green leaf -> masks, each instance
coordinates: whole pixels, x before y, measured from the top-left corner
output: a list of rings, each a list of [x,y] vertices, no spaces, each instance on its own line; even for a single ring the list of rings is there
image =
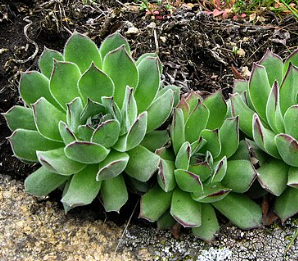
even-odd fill
[[[172,192],[165,192],[156,184],[153,188],[149,190],[146,194],[142,196],[140,204],[140,212],[139,217],[143,218],[151,222],[155,222],[156,221],[170,208],[172,196]]]
[[[187,121],[188,118],[190,113],[190,108],[185,98],[183,97],[181,97],[179,104],[178,103],[177,108],[180,108],[183,112],[184,117],[184,121]]]
[[[276,196],[280,196],[286,188],[287,186],[287,182],[288,176],[289,166],[287,165],[282,161],[271,158],[270,160],[257,169],[258,177],[261,186],[272,194]]]
[[[170,133],[172,141],[172,143],[175,154],[177,154],[180,148],[185,141],[185,135],[184,118],[182,109],[178,108],[174,108],[173,114],[173,118],[172,123],[170,129]]]
[[[54,59],[58,61],[63,61],[64,59],[63,55],[59,52],[54,50],[49,49],[45,47],[38,61],[38,65],[42,74],[46,76],[48,78],[50,78],[53,70],[54,64]]]
[[[280,158],[277,148],[275,141],[274,143],[275,134],[270,130],[265,128],[262,124],[257,114],[254,114],[253,125],[253,136],[254,140],[256,143],[260,148],[261,149],[269,154],[274,157],[278,159]]]
[[[291,65],[291,64],[295,66],[298,66],[298,51],[297,49],[295,50],[290,54],[292,55],[289,55],[285,62],[284,67],[284,73],[285,75],[288,70],[288,69]]]
[[[81,122],[85,122],[87,121],[89,117],[91,117],[95,115],[101,114],[105,114],[107,113],[105,108],[103,105],[88,98],[87,101],[87,103],[84,108],[81,114],[80,119]]]
[[[174,172],[175,168],[175,164],[173,161],[161,159],[160,162],[158,170],[157,181],[160,187],[166,192],[172,191],[175,188],[176,184]]]
[[[196,236],[203,240],[209,241],[213,240],[215,233],[220,229],[214,208],[209,204],[202,204],[202,205],[201,225],[201,226],[193,228],[192,229],[192,233]]]
[[[298,126],[298,105],[294,105],[290,107],[289,107],[284,116],[285,133],[292,136],[293,138],[297,140],[298,138],[298,134],[297,130]]]
[[[20,94],[22,98],[26,103],[26,104],[30,105],[34,103],[39,99],[43,97],[57,108],[61,108],[60,107],[50,92],[49,85],[49,79],[42,74],[36,71],[30,71],[21,74],[21,78],[20,82],[19,87]]]
[[[271,129],[276,133],[284,132],[284,121],[283,117],[281,113],[279,97],[279,87],[277,83],[278,82],[275,82],[272,88],[267,102],[266,109],[266,115],[267,121]]]
[[[44,136],[44,137],[54,141],[62,141],[60,134],[58,124],[59,126],[59,121],[65,121],[66,119],[65,114],[63,113],[55,107],[44,98],[42,96],[37,102],[33,104],[34,118],[36,126],[40,134]]]
[[[129,55],[130,53],[130,49],[129,45],[127,41],[122,35],[117,32],[115,33],[110,35],[105,38],[100,47],[100,52],[103,59],[109,52],[114,50],[118,48],[123,45],[124,45],[126,50]]]
[[[223,199],[219,201],[212,203],[214,207],[231,221],[235,225],[242,229],[249,229],[261,226],[262,218],[262,211],[260,206],[245,195],[231,192]]]
[[[135,61],[136,66],[140,66],[138,65],[145,59],[150,57],[153,58],[158,58],[158,55],[155,53],[145,53],[143,54],[138,58],[136,62]],[[159,62],[159,67],[161,73],[162,70],[162,65],[160,61]]]
[[[180,90],[181,88],[174,85],[168,85],[160,89],[158,93],[157,94],[156,98],[161,96],[169,90],[172,90],[174,95],[174,100],[173,107],[176,107],[178,104],[180,100]]]
[[[174,219],[182,225],[182,226],[187,227],[197,227],[201,225],[201,203],[199,203],[195,201],[191,198],[190,194],[181,190],[177,188],[173,192],[170,212]]]
[[[119,213],[120,208],[127,202],[128,198],[128,194],[124,179],[122,175],[119,175],[114,178],[102,181],[101,194],[101,196],[106,213],[107,212],[115,211]]]
[[[127,85],[125,94],[121,112],[122,112],[122,117],[121,130],[120,135],[126,134],[129,129],[130,129],[132,125],[135,121],[138,115],[138,111],[136,101],[133,92],[133,88],[131,88],[128,86]]]
[[[285,162],[291,166],[296,167],[298,167],[298,143],[294,138],[289,135],[285,134],[280,134],[275,136],[275,142],[279,153],[284,162]]]
[[[225,155],[216,165],[214,169],[214,172],[211,179],[211,183],[214,183],[221,182],[225,176],[227,171],[227,159]]]
[[[195,193],[191,193],[192,199],[198,202],[205,203],[212,203],[223,199],[231,190],[230,188],[227,188],[222,185],[219,183],[214,183],[212,184],[204,185],[203,188],[203,190],[194,192]]]
[[[126,153],[129,155],[129,161],[125,170],[126,173],[133,178],[134,178],[140,181],[145,182],[149,180],[153,174],[157,171],[160,161],[160,157],[154,153],[150,151],[144,147],[140,145]]]
[[[119,152],[112,150],[106,158],[105,160],[99,163],[98,172],[96,178],[96,180],[104,180],[113,178],[117,176],[123,172],[126,167],[129,160],[129,157],[127,153]]]
[[[199,176],[202,182],[203,182],[209,178],[212,172],[212,170],[210,166],[207,161],[203,162],[190,165],[188,169],[191,172]]]
[[[148,56],[139,63],[137,67],[139,74],[139,81],[135,91],[135,98],[137,103],[138,113],[145,111],[150,105],[154,99],[158,91],[160,83],[160,77],[161,71],[160,73],[159,66],[160,62],[157,56],[156,58]]]
[[[160,230],[168,229],[172,227],[176,223],[175,219],[171,216],[170,211],[166,211],[157,221],[157,229]]]
[[[254,111],[247,106],[243,101],[238,93],[230,95],[231,106],[232,114],[234,117],[239,115],[239,127],[241,131],[245,133],[248,137],[252,138],[253,137],[252,130],[252,126]]]
[[[224,121],[227,111],[227,105],[221,91],[219,91],[212,94],[206,98],[203,102],[203,103],[208,109],[210,113],[206,128],[209,129],[213,129],[220,128],[220,127]]]
[[[254,63],[249,83],[249,94],[251,98],[254,107],[256,111],[262,120],[266,121],[266,106],[269,95],[271,88],[265,67],[258,64]]]
[[[267,50],[265,54],[261,60],[260,59],[259,64],[265,67],[268,77],[270,86],[272,86],[275,81],[276,81],[280,84],[282,80],[283,76],[283,67],[284,67],[282,58],[279,56],[273,53],[268,49]]]
[[[115,101],[118,106],[122,105],[125,93],[126,86],[129,86],[133,88],[137,86],[139,75],[138,77],[138,72],[136,67],[133,61],[128,54],[125,49],[124,44],[122,46],[110,52],[105,56],[103,64],[103,71],[111,78],[115,85],[114,96]]]
[[[113,97],[106,97],[104,96],[101,98],[103,106],[107,109],[109,114],[113,116],[113,118],[117,119],[119,122],[120,124],[122,121],[122,115],[120,110],[118,106],[115,102]]]
[[[78,128],[78,135],[81,140],[87,141],[91,141],[91,138],[95,130],[90,126],[88,125],[80,125]]]
[[[175,165],[177,169],[188,169],[190,161],[191,151],[190,143],[189,142],[185,142],[181,147],[178,152],[175,161]]]
[[[125,175],[125,180],[129,186],[130,189],[132,193],[147,193],[149,190],[151,186],[152,185],[148,182],[142,182],[135,179],[127,175]]]
[[[138,117],[131,127],[127,134],[122,136],[118,139],[118,142],[112,147],[115,149],[121,152],[127,151],[132,149],[136,147],[141,143],[145,136],[147,128],[147,112],[142,112]]]
[[[65,151],[66,156],[71,159],[78,162],[88,164],[95,164],[100,162],[104,160],[108,155],[110,151],[111,150],[107,149],[99,144],[91,142],[81,141],[74,141],[66,146],[64,151]]]
[[[92,136],[91,139],[92,142],[97,143],[107,148],[109,148],[113,146],[118,140],[120,132],[120,126],[119,121],[111,119],[113,120],[108,120],[102,123],[97,127]]]
[[[81,120],[81,116],[83,109],[81,98],[78,97],[74,99],[69,103],[67,105],[66,121],[71,130],[75,133],[77,133],[78,126],[82,124]]]
[[[170,115],[172,111],[174,99],[173,92],[172,90],[169,90],[166,92],[161,96],[154,100],[147,110],[148,114],[147,132],[149,132],[156,129],[162,125],[168,118]]]
[[[298,203],[298,190],[295,188],[288,187],[275,201],[274,205],[274,209],[275,213],[279,216],[282,222],[285,222],[288,218],[292,216],[298,212],[298,206],[297,201]]]
[[[298,187],[298,168],[292,167],[290,167],[288,172],[288,176],[287,185],[289,186],[297,189]]]
[[[107,75],[97,67],[96,67],[94,63],[92,61],[92,63],[85,73],[83,74],[79,80],[78,85],[79,90],[85,104],[86,102],[87,104],[87,99],[89,98],[97,102],[101,102],[101,97],[104,96],[113,96],[114,92],[114,84],[108,75]]]
[[[102,64],[102,59],[100,54],[96,45],[91,39],[84,35],[75,32],[68,40],[66,44],[64,49],[64,53],[65,61],[67,61],[75,63],[80,69],[81,73],[84,73],[89,67],[92,62],[98,67],[101,68]]]
[[[96,181],[95,179],[97,171],[97,165],[87,165],[83,170],[73,175],[71,179],[70,183],[66,192],[61,200],[61,201],[66,208],[66,212],[75,207],[80,206],[88,205],[95,199],[99,192],[101,186],[101,182]]]
[[[201,102],[203,101],[202,97],[197,93],[199,92],[191,91],[190,91],[185,98],[187,103],[188,103],[190,110],[190,114],[193,111],[198,104],[200,100]]]
[[[25,191],[30,194],[41,197],[42,196],[46,196],[57,188],[59,187],[67,181],[69,177],[53,173],[50,172],[43,167],[40,167],[40,168],[28,176],[25,180]]]
[[[44,151],[37,151],[36,153],[39,161],[48,171],[68,176],[77,173],[83,169],[86,165],[72,160],[67,157],[64,152],[64,148],[58,148],[60,149],[56,149]]]
[[[7,113],[1,114],[5,117],[7,124],[11,131],[18,129],[36,130],[36,128],[33,115],[33,110],[30,108],[28,108],[20,106],[13,106],[13,107],[6,112]]]
[[[73,63],[65,62],[55,62],[53,72],[50,81],[50,90],[52,94],[57,101],[64,110],[67,110],[66,104],[70,102],[75,98],[80,96],[79,91],[77,87],[77,83],[81,76],[80,71],[77,65]]]
[[[247,191],[248,190],[255,179],[257,174],[256,171],[253,166],[249,160],[229,160],[227,163],[227,169],[226,174],[222,181],[222,184],[227,187],[232,189],[235,192],[239,193],[243,193]]]
[[[198,100],[198,101],[193,110],[191,111],[187,121],[185,125],[185,139],[191,143],[198,139],[202,130],[206,128],[210,113],[208,108]]]
[[[246,80],[234,79],[233,92],[233,94],[237,93],[240,94],[241,97],[245,104],[247,104],[248,107],[253,110],[254,108],[252,104],[250,96],[248,95],[249,93],[249,82]]]
[[[67,145],[72,142],[76,140],[76,138],[74,134],[66,124],[62,121],[60,121],[59,124],[59,132],[65,145]]]
[[[186,170],[181,169],[177,169],[174,171],[176,182],[180,189],[186,192],[201,192],[203,189],[203,185],[200,179],[200,176],[196,174]]]
[[[280,106],[282,114],[284,115],[287,109],[291,106],[297,104],[297,99],[298,85],[296,84],[298,80],[298,68],[290,64],[287,71],[281,84],[280,91]]]
[[[196,154],[198,152],[206,145],[207,141],[204,139],[202,138],[204,137],[200,137],[200,138],[192,143],[191,144],[191,154],[192,156]]]
[[[200,151],[200,153],[206,153],[208,150],[215,158],[220,154],[221,150],[221,145],[220,140],[219,133],[218,129],[212,130],[205,129],[201,131],[201,136],[206,142],[206,143],[202,148]]]
[[[63,143],[57,142],[50,140],[47,139],[42,136],[36,131],[31,130],[17,129],[12,134],[8,139],[10,141],[14,155],[20,159],[32,162],[38,162],[38,159],[36,155],[36,151],[41,150],[50,150],[58,148],[63,146]]]
[[[170,138],[167,130],[155,130],[157,131],[153,131],[146,134],[143,140],[140,145],[141,145],[154,152],[156,150],[166,145],[170,140]]]
[[[172,147],[163,147],[161,148],[156,150],[155,153],[161,157],[159,158],[163,158],[161,159],[172,161],[174,163],[176,157],[172,149]]]

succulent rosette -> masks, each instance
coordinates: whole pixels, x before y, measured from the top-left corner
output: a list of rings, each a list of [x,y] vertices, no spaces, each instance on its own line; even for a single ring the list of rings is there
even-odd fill
[[[298,212],[298,128],[298,107],[297,103],[298,81],[298,50],[294,51],[284,62],[279,56],[268,50],[259,62],[254,64],[249,81],[239,80],[235,80],[234,89],[234,93],[230,97],[232,115],[239,117],[239,126],[241,131],[248,137],[254,140],[255,144],[263,151],[258,157],[260,168],[257,169],[259,183],[264,189],[277,197],[274,206],[274,210],[283,222],[289,217]]]
[[[239,144],[238,117],[226,118],[227,105],[220,91],[211,95],[204,100],[196,93],[192,92],[180,101],[179,105],[174,109],[173,120],[170,129],[172,147],[165,146],[155,152],[161,157],[157,178],[158,183],[141,198],[140,216],[152,222],[157,221],[158,227],[163,228],[171,227],[176,221],[185,227],[190,227],[195,235],[205,240],[212,240],[219,227],[215,208],[240,228],[247,229],[260,226],[262,216],[260,207],[247,196],[243,194],[249,189],[256,177],[256,172],[249,158],[242,153],[243,149]]]
[[[25,106],[14,106],[4,115],[10,128],[13,132],[9,139],[15,156],[26,162],[39,162],[42,166],[25,180],[25,188],[28,193],[38,196],[45,196],[57,188],[63,188],[62,201],[66,211],[74,207],[89,204],[100,194],[106,211],[119,211],[128,199],[127,182],[140,189],[157,170],[160,163],[160,157],[153,151],[163,146],[170,140],[166,130],[157,130],[167,119],[179,100],[179,88],[174,86],[163,87],[161,80],[161,62],[155,54],[144,54],[135,62],[132,58],[127,40],[117,33],[106,37],[99,49],[92,40],[82,34],[74,33],[66,43],[63,54],[46,48],[39,59],[39,71],[29,71],[22,74],[19,87],[20,94]]]

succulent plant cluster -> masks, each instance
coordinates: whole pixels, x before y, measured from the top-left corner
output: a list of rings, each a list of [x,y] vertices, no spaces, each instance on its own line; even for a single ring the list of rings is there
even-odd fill
[[[172,85],[165,86],[161,80],[162,65],[156,54],[145,53],[135,61],[132,57],[128,41],[118,33],[108,36],[98,48],[92,40],[82,34],[74,33],[68,40],[62,53],[46,48],[39,59],[39,70],[22,73],[19,90],[24,106],[14,106],[4,116],[9,127],[13,132],[9,139],[15,156],[24,162],[40,164],[40,168],[26,178],[25,191],[36,196],[45,196],[57,189],[62,189],[62,202],[66,212],[75,207],[89,204],[98,197],[107,211],[119,211],[128,199],[128,190],[141,194],[140,217],[156,223],[159,228],[170,228],[176,223],[191,228],[195,235],[205,240],[212,240],[219,227],[217,216],[218,211],[243,230],[262,226],[262,211],[260,206],[252,200],[269,192],[277,197],[274,208],[279,217],[284,220],[298,212],[298,107],[297,102],[298,84],[298,51],[294,52],[284,63],[280,57],[268,51],[262,60],[254,65],[250,81],[235,80],[234,92],[226,102],[221,92],[217,92],[204,99],[195,91],[180,97],[180,88]]]

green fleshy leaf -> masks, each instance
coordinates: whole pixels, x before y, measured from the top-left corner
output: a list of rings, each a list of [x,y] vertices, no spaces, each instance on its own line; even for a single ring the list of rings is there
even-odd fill
[[[59,132],[65,145],[67,145],[72,142],[76,140],[76,138],[74,134],[66,124],[62,121],[60,121],[59,124]]]
[[[284,121],[283,117],[281,113],[279,95],[279,88],[277,82],[275,82],[272,88],[267,102],[266,109],[266,117],[269,125],[272,130],[276,133],[284,132]]]
[[[50,90],[52,94],[57,101],[64,110],[67,110],[66,104],[70,102],[75,98],[80,96],[79,91],[77,87],[77,83],[81,75],[80,71],[77,65],[73,63],[67,62],[55,62],[53,72],[50,81]]]
[[[129,186],[130,190],[134,193],[147,193],[149,190],[151,186],[152,185],[148,183],[150,182],[142,182],[135,179],[127,175],[125,175],[125,179],[127,183]]]
[[[154,58],[149,56],[144,58],[141,63],[137,66],[139,74],[139,81],[135,91],[135,98],[137,103],[138,113],[145,111],[150,105],[154,99],[158,91],[160,83],[160,77],[161,71],[160,73],[159,66],[160,62],[158,58]]]
[[[176,169],[174,172],[176,181],[178,186],[180,187],[180,189],[186,192],[201,192],[203,189],[203,185],[201,181],[199,176],[189,171],[181,169]]]
[[[181,190],[177,188],[173,191],[172,200],[170,212],[174,219],[182,225],[182,226],[187,227],[197,227],[201,225],[201,203],[199,203],[195,201],[191,198],[190,194]]]
[[[191,172],[199,176],[202,182],[203,182],[209,178],[212,172],[212,170],[210,166],[207,161],[203,162],[190,165],[188,169]]]
[[[142,196],[140,206],[140,212],[139,217],[143,218],[151,222],[155,222],[156,221],[170,208],[172,196],[172,192],[165,192],[156,184],[153,188],[149,190],[146,194]]]
[[[100,162],[104,160],[108,155],[110,151],[111,150],[107,149],[99,144],[91,142],[81,141],[74,141],[66,146],[64,151],[65,151],[66,156],[71,159],[78,162],[88,164],[95,164]]]
[[[234,79],[233,92],[233,94],[237,93],[241,96],[243,101],[247,104],[250,109],[254,109],[253,105],[252,104],[250,96],[248,95],[249,91],[249,82],[246,80],[244,80]]]
[[[204,129],[201,133],[201,137],[206,141],[206,145],[204,145],[200,152],[205,153],[208,151],[216,158],[220,153],[221,151],[221,145],[220,140],[219,133],[218,129],[212,130]]]
[[[172,90],[174,95],[174,100],[173,107],[176,107],[178,104],[180,100],[180,90],[181,88],[174,85],[168,85],[160,89],[158,93],[157,94],[156,98],[161,96],[169,90]]]
[[[239,194],[231,192],[223,199],[219,201],[212,203],[213,206],[231,221],[235,225],[242,229],[249,229],[261,226],[262,218],[262,211],[260,206],[243,194]]]
[[[59,121],[66,121],[65,114],[63,113],[55,107],[44,98],[40,98],[34,105],[33,103],[34,118],[36,126],[40,134],[44,136],[44,137],[54,141],[62,141],[62,139],[59,132]]]
[[[30,108],[28,108],[20,106],[13,106],[13,107],[6,112],[7,113],[1,114],[5,117],[7,124],[11,131],[18,129],[36,130],[36,128],[33,115],[33,110]]]
[[[185,98],[183,97],[181,97],[179,104],[178,103],[177,108],[180,108],[183,112],[184,117],[184,121],[187,121],[188,118],[190,113],[190,108]]]
[[[34,162],[38,162],[38,159],[36,155],[36,151],[41,150],[50,150],[62,147],[63,143],[53,141],[45,138],[36,131],[31,130],[17,129],[17,130],[13,132],[11,136],[7,139],[10,141],[14,155],[19,158],[26,161]]]
[[[185,139],[191,143],[195,141],[199,138],[201,131],[205,129],[207,125],[208,120],[210,113],[207,107],[198,100],[198,102],[192,111],[190,111],[190,114],[187,121],[185,125]]]
[[[203,190],[194,192],[195,193],[191,193],[192,199],[198,202],[205,203],[211,203],[222,200],[225,196],[226,197],[231,190],[230,188],[227,188],[222,185],[219,183],[212,183],[214,184],[204,185]]]
[[[294,105],[289,108],[288,109],[284,115],[284,121],[285,129],[285,133],[292,136],[293,138],[297,140],[298,138],[298,134],[297,130],[298,126],[298,105]]]
[[[260,59],[259,64],[265,67],[268,77],[270,86],[272,86],[275,81],[276,81],[280,84],[282,80],[283,76],[283,67],[284,67],[282,58],[279,56],[273,53],[268,49],[267,50],[265,54],[261,60]]]
[[[192,233],[196,236],[203,240],[212,241],[216,232],[218,231],[220,227],[219,226],[215,211],[211,204],[202,204],[201,226],[199,227],[192,228]]]
[[[113,96],[114,90],[114,84],[108,75],[107,75],[102,71],[96,67],[94,63],[92,61],[92,63],[85,73],[83,74],[79,80],[78,85],[79,90],[83,99],[84,103],[87,103],[87,99],[89,98],[97,102],[101,102],[101,97],[104,96]]]
[[[265,128],[261,122],[257,114],[254,114],[253,125],[253,136],[254,140],[256,143],[260,148],[261,149],[269,154],[274,157],[278,159],[280,158],[277,148],[275,141],[274,143],[275,134],[270,130]]]
[[[232,114],[235,118],[235,116],[239,116],[239,127],[241,131],[245,133],[248,137],[252,138],[253,137],[252,130],[252,126],[254,111],[251,109],[244,103],[239,94],[235,93],[237,94],[230,95],[231,106]]]
[[[185,97],[187,103],[188,103],[190,110],[190,114],[193,111],[200,101],[202,102],[203,101],[202,97],[197,93],[199,92],[191,91],[186,97],[186,99]]]
[[[297,104],[297,99],[298,85],[296,84],[298,80],[298,68],[290,64],[282,82],[280,89],[280,106],[282,114],[284,115],[287,109],[291,106]]]
[[[175,160],[175,164],[176,168],[181,169],[188,169],[190,161],[191,151],[190,143],[189,142],[185,142],[181,147],[178,152]]]
[[[206,128],[209,129],[213,129],[220,128],[220,127],[224,121],[226,113],[227,113],[227,105],[221,91],[219,91],[212,94],[206,98],[203,102],[203,103],[208,109],[210,113]]]
[[[298,191],[296,188],[288,187],[276,200],[274,204],[274,209],[275,213],[279,216],[283,223],[284,222],[289,218],[298,212],[298,203],[297,205],[298,199]]]
[[[127,202],[128,198],[128,194],[124,179],[122,175],[119,175],[114,178],[102,181],[101,194],[101,196],[106,213],[107,212],[115,211],[119,213],[119,211],[123,205]]]
[[[58,61],[63,61],[64,59],[63,55],[59,52],[54,50],[49,49],[45,47],[38,61],[38,65],[42,74],[46,76],[48,78],[50,78],[53,70],[54,64],[54,59]]]
[[[280,196],[286,188],[287,186],[287,182],[288,176],[289,166],[287,165],[282,161],[271,158],[270,160],[257,169],[258,177],[258,179],[261,185],[264,189],[268,191],[272,194],[276,196]]]
[[[172,149],[172,147],[163,147],[161,148],[156,150],[155,153],[161,157],[159,158],[163,158],[161,159],[172,161],[174,163],[176,157]]]
[[[69,184],[68,188],[61,201],[65,207],[66,212],[75,207],[80,206],[88,205],[95,199],[99,192],[101,186],[101,182],[96,181],[95,178],[97,171],[97,165],[87,165],[83,170],[73,175]]]
[[[157,180],[160,187],[166,192],[172,191],[175,188],[176,184],[174,173],[175,168],[175,164],[173,161],[161,159],[158,171]]]
[[[64,152],[64,148],[60,148],[58,149],[43,151],[37,151],[36,153],[39,161],[48,171],[68,176],[77,173],[83,169],[86,165],[72,160],[67,157]]]
[[[241,140],[239,143],[238,149],[236,151],[229,159],[230,160],[250,160],[250,155],[248,147],[246,140]]]
[[[121,152],[127,151],[132,149],[136,147],[141,143],[145,136],[147,128],[147,112],[142,112],[138,117],[131,127],[127,134],[119,138],[117,143],[113,146],[113,148]]]
[[[81,140],[86,141],[91,141],[91,138],[95,130],[90,126],[88,125],[82,125],[78,127],[78,135]]]
[[[112,115],[112,116],[120,122],[122,122],[122,115],[120,110],[118,106],[115,102],[113,97],[106,97],[104,96],[101,98],[103,106],[105,106],[108,111],[108,113]]]
[[[41,197],[42,196],[46,196],[57,188],[59,187],[67,181],[69,177],[53,173],[50,172],[43,167],[40,167],[40,168],[31,174],[27,177],[24,184],[25,186],[25,191],[30,194]]]
[[[88,118],[102,113],[102,114],[106,114],[106,110],[104,106],[103,105],[88,98],[87,101],[87,103],[84,108],[81,114],[80,119],[81,122],[86,122]]]
[[[172,123],[170,129],[170,133],[172,141],[172,143],[175,154],[177,154],[180,148],[185,141],[185,135],[184,118],[182,109],[178,108],[174,108],[173,117]]]
[[[67,104],[67,108],[66,121],[71,130],[75,133],[77,133],[77,130],[79,126],[82,122],[81,121],[81,116],[83,109],[83,107],[81,99],[78,97],[74,99],[69,103]]]
[[[20,82],[19,87],[20,94],[22,98],[26,103],[26,104],[30,105],[34,103],[39,99],[43,97],[57,108],[61,108],[60,107],[50,92],[49,85],[49,79],[42,74],[36,71],[31,71],[23,73],[22,73]]]
[[[247,139],[245,139],[246,145],[249,152],[249,160],[257,160],[260,165],[263,165],[270,157],[269,155],[259,148],[259,147],[254,141]]]
[[[113,178],[117,176],[123,172],[126,167],[129,160],[129,158],[128,154],[123,152],[119,152],[112,150],[106,158],[105,160],[99,163],[98,172],[96,178],[96,180],[104,180]]]
[[[255,179],[257,174],[256,171],[253,166],[249,160],[229,160],[227,163],[227,169],[226,174],[222,181],[222,184],[227,187],[232,189],[235,192],[239,193],[243,193],[247,191],[248,190]]]
[[[296,167],[298,167],[298,143],[294,138],[289,135],[285,134],[280,134],[275,136],[275,141],[279,153],[284,162],[285,162],[291,166]]]
[[[153,174],[157,171],[160,161],[160,157],[154,153],[150,151],[144,147],[140,145],[135,148],[127,152],[130,158],[126,168],[125,171],[128,175],[140,181],[145,182],[149,180]]]
[[[295,66],[298,66],[298,51],[297,49],[295,50],[290,54],[292,55],[289,55],[284,64],[284,73],[285,75],[288,70],[288,69],[291,65],[291,64]]]
[[[102,59],[100,54],[96,45],[91,39],[84,35],[77,33],[73,33],[73,34],[68,40],[66,44],[64,49],[64,53],[65,61],[67,61],[75,63],[80,69],[81,73],[83,73],[88,69],[92,62],[99,68],[103,67],[102,66]]]
[[[192,143],[191,144],[191,154],[192,156],[198,152],[206,145],[207,141],[204,139],[202,138],[204,137],[200,137],[200,138]]]
[[[214,172],[211,181],[211,183],[214,183],[221,182],[225,176],[227,171],[227,159],[225,155],[216,165],[214,169]]]
[[[130,53],[130,47],[127,41],[122,35],[117,32],[115,33],[110,35],[105,38],[100,47],[100,52],[103,59],[109,52],[114,50],[118,48],[123,45],[125,46],[125,49],[129,55]]]
[[[118,140],[120,132],[120,126],[119,121],[111,119],[113,120],[108,120],[100,124],[96,129],[93,134],[91,138],[91,141],[99,144],[107,148],[109,148],[113,146]]]
[[[103,64],[103,71],[111,78],[115,85],[114,96],[115,101],[118,106],[122,105],[125,93],[126,85],[133,88],[137,86],[138,80],[138,72],[136,67],[133,61],[128,54],[125,49],[124,45],[110,52],[105,56]]]
[[[170,115],[172,111],[174,99],[173,92],[172,90],[169,90],[166,92],[161,96],[154,100],[147,110],[148,114],[147,132],[149,132],[156,129],[162,125],[168,118]]]
[[[288,176],[287,185],[289,186],[297,189],[298,187],[298,168],[292,167],[290,167],[288,172]]]
[[[265,67],[262,66],[258,64],[254,63],[249,83],[249,94],[251,98],[254,107],[256,111],[260,117],[263,121],[266,121],[266,106],[269,95],[271,88]]]
[[[137,59],[136,63],[135,61],[136,66],[140,66],[138,65],[145,59],[150,57],[153,58],[158,58],[158,55],[155,53],[146,53],[142,55]],[[162,65],[160,61],[159,62],[159,67],[161,73],[162,70]]]
[[[166,211],[157,221],[157,229],[160,230],[168,229],[172,227],[173,227],[173,226],[176,222],[176,221],[171,215],[169,211]]]
[[[157,131],[148,132],[150,133],[146,134],[143,140],[140,145],[141,145],[154,152],[156,150],[164,146],[170,141],[170,138],[167,130],[155,130]]]

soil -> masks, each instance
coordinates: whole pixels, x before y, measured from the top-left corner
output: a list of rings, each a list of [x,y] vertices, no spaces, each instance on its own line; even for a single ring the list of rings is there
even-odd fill
[[[44,47],[50,48],[62,51],[67,39],[74,30],[88,35],[99,45],[106,36],[118,30],[128,38],[135,58],[146,52],[157,52],[163,64],[163,80],[168,84],[174,84],[181,87],[183,92],[198,90],[204,96],[217,90],[222,89],[226,97],[231,91],[234,77],[232,66],[244,77],[248,77],[253,62],[259,60],[268,48],[284,58],[296,48],[298,40],[297,36],[298,22],[293,16],[278,17],[272,13],[266,12],[259,14],[263,21],[251,22],[244,20],[234,21],[229,19],[225,20],[219,20],[204,14],[196,4],[192,9],[185,7],[175,9],[172,15],[161,20],[157,20],[145,15],[132,1],[100,1],[83,4],[84,1],[70,0],[18,0],[14,1],[6,0],[0,0],[0,113],[4,113],[14,105],[23,103],[18,94],[18,84],[20,72],[28,70],[36,70],[38,58]],[[13,156],[9,143],[5,138],[12,132],[7,128],[4,118],[0,115],[0,173],[6,174],[17,179],[23,179],[38,166],[25,164],[21,162]],[[113,214],[109,218],[121,223],[132,212],[124,209],[124,218]],[[127,209],[132,210],[136,202],[135,198]],[[96,203],[97,213],[103,213]],[[54,200],[59,196],[54,193],[52,197]],[[101,214],[96,214],[102,218],[106,218]]]

